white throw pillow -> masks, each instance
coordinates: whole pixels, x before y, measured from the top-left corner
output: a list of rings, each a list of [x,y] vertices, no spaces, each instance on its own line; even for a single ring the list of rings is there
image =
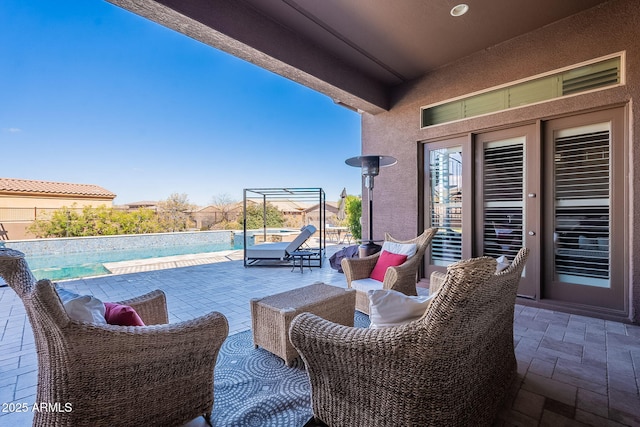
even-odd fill
[[[407,259],[411,258],[412,256],[416,254],[417,248],[416,244],[399,243],[395,242],[385,241],[382,246],[382,251],[386,251],[395,254],[403,255],[407,255]]]
[[[56,290],[69,317],[74,320],[99,324],[106,324],[105,315],[105,307],[102,301],[90,295],[80,295],[60,287],[56,286]]]
[[[497,258],[496,257],[497,264],[496,269],[496,273],[500,272],[509,267],[510,263],[507,257],[503,255]]]
[[[393,290],[371,290],[367,293],[370,303],[369,307],[370,325],[371,330],[386,327],[401,325],[418,319],[423,316],[432,299],[437,293],[427,296],[408,296],[400,292]]]

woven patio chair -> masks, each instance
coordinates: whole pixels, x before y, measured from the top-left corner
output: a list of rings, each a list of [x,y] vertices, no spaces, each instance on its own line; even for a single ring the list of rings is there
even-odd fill
[[[378,329],[352,328],[336,324],[309,313],[302,313],[293,319],[290,330],[290,338],[306,365],[312,389],[312,406],[314,418],[310,423],[324,423],[331,426],[490,426],[506,398],[516,372],[513,327],[517,282],[498,279],[495,275],[496,260],[488,257],[460,261],[450,266],[445,280],[422,318],[404,325]]]
[[[411,296],[417,295],[416,285],[418,278],[418,272],[426,250],[438,230],[437,228],[429,228],[416,238],[405,241],[396,240],[389,233],[385,233],[385,241],[398,243],[409,244],[413,243],[417,245],[416,254],[399,266],[389,267],[386,271],[383,282],[379,285],[378,289],[392,289]],[[377,262],[381,252],[362,258],[344,258],[341,262],[341,266],[344,272],[348,287],[351,288],[354,281],[369,278]],[[369,301],[367,292],[371,287],[367,286],[361,290],[356,287],[356,310],[369,315]]]
[[[175,324],[167,324],[168,320],[165,295],[160,289],[122,303],[133,307],[147,326],[129,327],[75,321],[69,318],[52,282],[45,280],[36,281],[21,252],[0,248],[0,275],[14,290],[22,300],[32,327],[38,359],[37,405],[48,404],[60,410],[34,411],[33,426],[119,426],[180,425],[203,415],[209,424],[213,405],[213,380],[214,368],[219,350],[228,333],[228,322],[222,314],[214,312],[196,319]]]

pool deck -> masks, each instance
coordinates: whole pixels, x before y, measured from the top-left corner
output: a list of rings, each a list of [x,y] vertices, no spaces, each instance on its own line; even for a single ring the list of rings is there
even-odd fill
[[[501,426],[636,426],[640,425],[640,327],[598,319],[517,305],[515,309],[514,338],[518,363],[518,379],[514,383],[511,397],[507,400],[495,424]],[[180,256],[170,260],[160,260],[154,264],[132,261],[118,264],[118,274],[88,278],[59,281],[62,286],[81,294],[92,294],[104,301],[118,301],[158,289],[166,292],[170,323],[188,320],[213,311],[219,311],[227,317],[231,335],[251,328],[249,299],[262,297],[321,281],[335,286],[346,287],[344,275],[330,268],[327,257],[344,246],[328,246],[326,259],[321,268],[305,269],[301,275],[299,269],[252,266],[245,269],[242,260],[242,250],[214,256]],[[0,405],[12,403],[34,403],[37,379],[37,363],[33,334],[21,301],[10,287],[0,288]],[[3,411],[0,406],[0,425],[30,426],[33,414]],[[189,427],[205,426],[201,418],[188,423]]]
[[[243,250],[229,250],[227,251],[221,251],[187,255],[181,255],[125,261],[105,263],[103,265],[113,274],[126,274],[174,268],[186,267],[207,264],[230,261],[243,260]]]

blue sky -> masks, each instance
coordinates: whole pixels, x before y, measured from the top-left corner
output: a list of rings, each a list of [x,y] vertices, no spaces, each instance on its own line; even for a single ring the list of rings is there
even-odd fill
[[[1,0],[0,7],[0,173],[1,177],[95,184],[117,193],[116,204],[145,200],[164,200],[174,193],[186,193],[193,204],[205,205],[223,193],[241,201],[243,188],[268,187],[323,187],[329,201],[337,201],[344,186],[349,194],[361,194],[360,170],[346,165],[344,159],[361,154],[360,115],[335,104],[329,97],[189,38],[101,0]]]

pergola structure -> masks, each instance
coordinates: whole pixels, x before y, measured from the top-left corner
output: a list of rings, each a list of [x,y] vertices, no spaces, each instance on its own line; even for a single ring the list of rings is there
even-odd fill
[[[266,241],[268,232],[267,221],[267,203],[275,204],[282,203],[300,204],[299,210],[301,214],[305,211],[308,203],[317,204],[319,212],[318,221],[313,224],[317,229],[319,246],[310,249],[317,254],[310,258],[311,265],[321,267],[325,255],[326,243],[326,197],[323,188],[249,188],[243,190],[243,210],[244,214],[243,229],[243,245],[246,255],[246,248],[250,242],[247,237],[247,202],[254,201],[263,206],[263,222],[262,226],[263,240]],[[282,263],[270,264],[275,265],[284,265]]]

